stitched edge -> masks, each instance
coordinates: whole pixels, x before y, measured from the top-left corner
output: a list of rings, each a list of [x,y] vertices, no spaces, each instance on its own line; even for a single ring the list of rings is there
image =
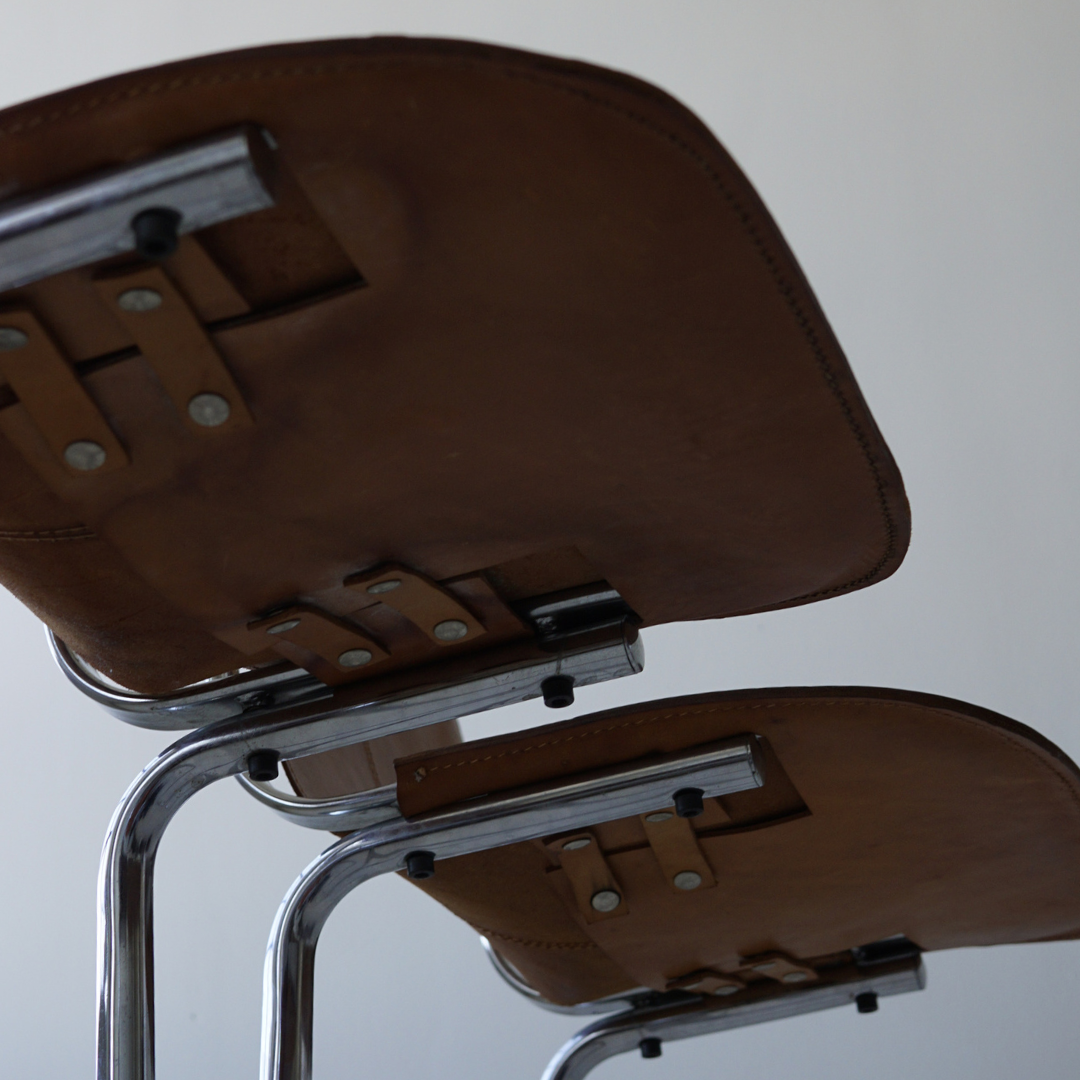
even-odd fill
[[[726,712],[751,712],[761,710],[806,708],[824,706],[866,709],[867,699],[837,698],[816,699],[796,699],[758,704],[742,703],[663,713],[580,732],[496,754],[439,765],[427,765],[428,775],[439,769],[476,765],[530,751],[569,742],[573,740],[661,721]],[[1072,784],[1040,754],[1018,736],[1006,732],[982,720],[940,708],[898,701],[876,701],[872,702],[875,708],[905,709],[934,714],[977,728],[1029,756],[1063,786],[1080,814],[1080,792],[1076,783]]]
[[[498,940],[529,947],[553,950],[576,950],[591,949],[600,950],[600,946],[593,941],[581,942],[558,942],[527,939],[499,932],[470,923],[473,929],[485,937],[498,939]]]
[[[869,467],[885,527],[886,547],[880,559],[868,572],[846,583],[781,601],[782,607],[842,593],[872,582],[896,556],[897,526],[890,509],[886,484],[868,440],[840,386],[827,354],[812,327],[810,317],[795,298],[795,286],[781,274],[777,260],[755,226],[751,215],[704,156],[678,135],[647,118],[581,88],[539,73],[508,68],[504,63],[500,66],[503,77],[527,80],[567,93],[616,113],[659,136],[690,158],[708,177],[736,217],[757,252],[800,329],[824,379]],[[192,88],[266,80],[358,72],[374,68],[421,63],[491,72],[497,65],[490,59],[429,54],[390,57],[384,54],[334,63],[285,65],[262,70],[188,76],[129,87],[74,105],[0,128],[0,139],[121,101]]]
[[[86,526],[80,525],[54,529],[38,530],[0,530],[0,541],[17,542],[56,542],[74,540],[95,539],[96,535],[93,530]]]

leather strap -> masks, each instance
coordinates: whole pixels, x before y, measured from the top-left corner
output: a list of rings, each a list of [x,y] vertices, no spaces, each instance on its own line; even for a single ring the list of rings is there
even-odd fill
[[[82,477],[111,472],[128,464],[128,455],[57,345],[31,312],[24,310],[0,312],[0,370],[49,447],[69,474]],[[34,466],[38,464],[31,448],[19,445]],[[5,431],[13,435],[12,425],[5,425]]]
[[[156,373],[189,429],[200,435],[223,433],[254,423],[240,392],[217,350],[190,305],[160,267],[147,267],[135,271],[97,279],[95,283],[102,298],[124,326]],[[227,406],[217,412],[200,411],[199,404],[209,402],[209,411],[216,405],[210,398],[222,399]]]
[[[716,885],[715,876],[700,847],[695,832],[688,819],[678,817],[673,810],[664,810],[639,816],[649,843],[670,889],[678,894],[701,888],[710,888]]]
[[[573,893],[577,908],[586,923],[590,924],[624,916],[629,912],[623,889],[616,879],[602,852],[596,837],[592,832],[585,831],[556,838],[545,845],[558,860]],[[554,868],[550,873],[559,874],[559,868]]]

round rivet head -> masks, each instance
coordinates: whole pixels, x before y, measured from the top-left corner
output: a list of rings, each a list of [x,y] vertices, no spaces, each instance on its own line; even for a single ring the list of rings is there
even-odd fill
[[[752,966],[752,970],[760,972],[766,972],[771,970],[776,967],[776,961],[767,961]]]
[[[0,351],[10,351],[22,348],[28,344],[29,338],[25,332],[15,327],[0,327]]]
[[[366,591],[370,594],[375,595],[381,595],[395,590],[400,587],[402,583],[400,579],[390,579],[384,581],[378,582],[368,587]]]
[[[726,984],[718,987],[712,991],[714,996],[728,996],[737,992],[741,988],[737,985],[733,984]]]
[[[92,471],[101,467],[106,459],[106,451],[100,444],[89,440],[78,440],[68,444],[63,453],[64,460],[71,468],[83,471]]]
[[[591,838],[584,837],[571,840],[562,845],[562,850],[567,851],[573,851],[583,849],[591,844]]]
[[[197,424],[204,427],[216,427],[226,422],[229,418],[231,410],[228,400],[220,395],[213,393],[200,393],[192,398],[188,405],[188,413],[192,420]]]
[[[460,620],[450,619],[438,623],[433,630],[434,635],[439,641],[450,642],[459,640],[467,636],[469,631],[467,624]]]
[[[599,912],[606,913],[613,911],[618,908],[621,902],[621,897],[619,893],[613,890],[607,889],[596,891],[591,898],[591,905],[593,909]]]
[[[372,660],[373,654],[369,650],[361,648],[347,650],[339,655],[338,660],[339,665],[346,668],[352,668],[364,666]]]
[[[658,823],[670,820],[673,816],[672,812],[663,811],[647,815],[645,819],[647,823]]]
[[[797,971],[793,971],[784,975],[781,981],[786,984],[798,984],[806,981],[809,977],[805,972]]]
[[[693,871],[683,871],[676,874],[673,879],[673,883],[675,887],[681,890],[690,891],[699,887],[702,882],[702,877],[697,873]]]
[[[297,618],[292,618],[276,624],[268,628],[266,632],[270,634],[282,634],[299,626],[301,620]]]
[[[117,299],[118,306],[124,311],[132,313],[143,313],[155,310],[161,306],[163,301],[162,295],[158,291],[148,288],[132,288],[120,293]]]

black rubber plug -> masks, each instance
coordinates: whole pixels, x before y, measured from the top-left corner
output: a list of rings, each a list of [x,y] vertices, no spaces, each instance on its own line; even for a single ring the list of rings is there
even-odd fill
[[[251,780],[261,782],[268,782],[278,778],[280,755],[276,750],[257,750],[248,755],[246,763],[248,774]]]
[[[136,250],[143,258],[154,261],[162,260],[173,254],[177,248],[179,237],[178,231],[182,215],[173,209],[155,208],[142,211],[134,217],[131,224],[134,233]]]
[[[662,1046],[661,1039],[656,1037],[647,1037],[639,1042],[639,1047],[642,1058],[649,1059],[659,1058],[662,1054]]]
[[[854,998],[858,1013],[863,1014],[875,1013],[878,1009],[878,993],[871,991],[866,991],[856,995]]]
[[[423,880],[432,877],[435,872],[435,857],[433,853],[425,851],[417,851],[407,854],[405,861],[406,870],[409,878],[415,880]]]
[[[674,796],[674,803],[676,814],[682,818],[690,818],[698,816],[704,812],[703,795],[703,790],[695,788],[686,788],[676,792]]]
[[[565,675],[552,675],[542,681],[541,688],[545,704],[548,708],[564,708],[574,704],[574,677]]]

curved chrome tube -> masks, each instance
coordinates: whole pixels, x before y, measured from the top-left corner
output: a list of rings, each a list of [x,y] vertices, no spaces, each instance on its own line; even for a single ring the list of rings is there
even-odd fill
[[[307,1080],[311,1077],[314,957],[322,927],[338,903],[355,888],[372,877],[402,869],[409,853],[422,850],[440,860],[640,813],[671,804],[677,789],[695,785],[708,797],[759,787],[761,780],[755,761],[756,740],[742,737],[658,758],[607,769],[585,778],[561,780],[543,788],[473,800],[411,820],[396,818],[352,835],[325,851],[298,878],[280,906],[270,938],[264,972],[263,1038],[260,1071],[261,1080]]]
[[[640,1007],[600,1020],[582,1030],[563,1046],[543,1074],[542,1080],[582,1080],[599,1064],[613,1056],[639,1049],[645,1039],[656,1040],[653,1049],[658,1052],[663,1041],[682,1039],[854,1003],[856,996],[868,992],[883,997],[925,988],[925,970],[918,955],[864,969],[853,964],[820,973],[820,981],[795,989],[773,982],[757,982],[733,996],[721,998],[675,992],[655,995]]]
[[[310,799],[282,792],[268,784],[254,781],[244,774],[238,774],[236,778],[240,785],[257,800],[294,824],[317,830],[336,832],[351,832],[399,816],[396,784],[353,794],[322,799]]]
[[[141,695],[124,689],[93,669],[46,627],[47,638],[54,660],[71,683],[85,695],[119,719],[136,726],[157,730],[187,730],[240,715],[256,707],[264,710],[326,699],[331,696],[332,690],[307,672],[285,662],[266,668],[247,670],[203,681],[162,696]]]
[[[641,645],[635,634],[615,626],[606,636],[585,638],[576,648],[553,654],[517,646],[491,651],[481,671],[463,671],[451,661],[407,674],[411,684],[388,677],[344,685],[313,701],[263,707],[259,697],[241,717],[224,720],[181,738],[151,762],[130,787],[113,816],[103,850],[99,875],[98,1036],[98,1080],[152,1080],[154,1074],[152,896],[154,858],[162,836],[173,815],[195,792],[219,779],[245,771],[248,754],[256,750],[274,750],[284,759],[300,757],[541,696],[540,682],[558,672],[573,674],[581,686],[641,671]]]

